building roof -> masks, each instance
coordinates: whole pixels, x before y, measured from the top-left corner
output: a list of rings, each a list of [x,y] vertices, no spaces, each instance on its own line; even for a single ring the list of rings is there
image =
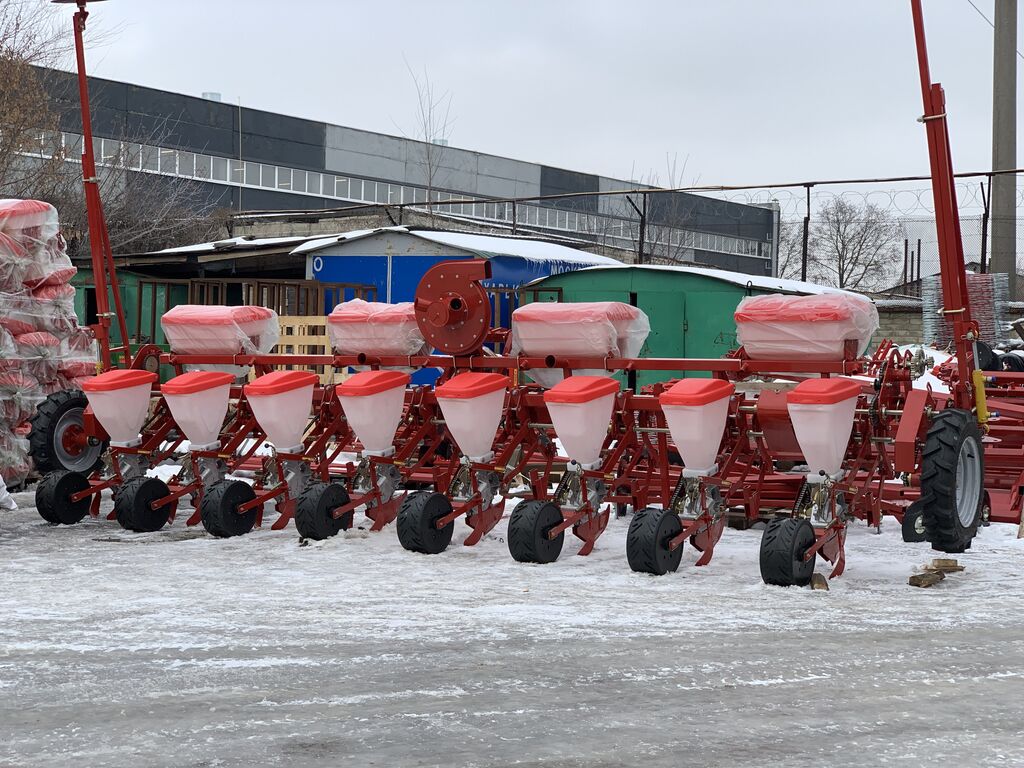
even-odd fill
[[[862,296],[851,292],[817,284],[775,277],[753,275],[710,268],[675,265],[633,265],[617,263],[618,264],[589,267],[579,272],[589,272],[608,269],[634,269],[660,271],[696,275],[729,283],[743,287],[749,287],[782,293],[805,294],[840,293]]]
[[[406,234],[420,239],[470,252],[482,258],[489,258],[508,256],[534,262],[557,262],[569,264],[609,267],[622,264],[618,260],[538,239],[484,235],[469,233],[416,229],[400,226],[366,230],[358,230],[309,240],[300,244],[292,250],[291,254],[304,254],[313,253],[337,244],[352,242],[382,233],[397,233]]]

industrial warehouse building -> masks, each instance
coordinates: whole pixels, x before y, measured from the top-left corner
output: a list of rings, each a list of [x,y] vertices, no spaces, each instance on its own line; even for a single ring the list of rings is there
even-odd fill
[[[625,253],[635,250],[639,231],[636,215],[624,195],[604,196],[595,193],[637,188],[634,182],[449,147],[438,147],[428,175],[423,142],[237,106],[100,78],[89,79],[97,160],[110,165],[128,157],[130,171],[193,181],[210,203],[240,212],[330,209],[358,204],[396,206],[470,198],[475,201],[437,208],[464,221],[505,227],[515,221],[522,230],[620,249]],[[647,196],[647,253],[757,275],[774,274],[779,211],[772,207],[740,204],[686,193],[654,193]],[[42,69],[48,93],[59,116],[65,157],[74,158],[80,154],[81,129],[76,90],[71,73]],[[511,199],[550,195],[577,195],[554,200],[512,203]]]

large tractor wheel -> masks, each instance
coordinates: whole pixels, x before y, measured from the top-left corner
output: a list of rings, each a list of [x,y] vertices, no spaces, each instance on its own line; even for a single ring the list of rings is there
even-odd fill
[[[170,495],[170,490],[164,481],[155,477],[140,476],[127,480],[114,496],[114,511],[118,522],[124,529],[136,532],[155,532],[163,528],[168,522],[175,505],[171,502],[153,510],[152,503]]]
[[[314,540],[322,540],[336,535],[340,531],[352,528],[354,512],[350,511],[339,517],[334,517],[333,510],[348,503],[350,499],[346,489],[341,483],[314,483],[306,487],[297,499],[295,518],[296,529],[301,537]]]
[[[805,586],[810,583],[814,570],[815,558],[804,561],[805,552],[815,543],[815,532],[809,521],[802,518],[776,518],[768,524],[762,537],[760,548],[760,573],[765,584],[781,586]]]
[[[224,479],[215,483],[204,492],[200,506],[201,519],[204,527],[209,533],[217,537],[224,538],[242,535],[250,532],[255,524],[259,509],[255,506],[243,513],[238,512],[239,506],[256,498],[253,488],[245,481]]]
[[[936,550],[948,553],[961,553],[969,548],[981,522],[984,497],[984,460],[981,433],[975,418],[969,411],[948,409],[936,414],[928,431],[922,459],[921,492],[922,519],[927,539]]]
[[[669,549],[669,542],[683,530],[679,516],[670,510],[654,508],[646,508],[635,513],[628,529],[626,544],[627,560],[632,571],[661,575],[676,571],[681,561],[683,546],[681,545],[674,550]]]
[[[70,501],[72,495],[89,488],[89,482],[84,474],[63,470],[57,470],[47,474],[37,486],[35,497],[36,508],[41,517],[48,522],[55,525],[72,525],[78,523],[88,515],[92,497],[87,497],[75,502]]]
[[[565,531],[560,532],[555,538],[549,538],[549,531],[563,521],[563,515],[558,506],[549,501],[529,500],[517,505],[510,516],[507,535],[510,554],[517,562],[550,563],[557,559],[563,547]]]
[[[439,529],[436,526],[436,521],[453,511],[451,503],[441,492],[420,491],[409,494],[402,499],[397,518],[397,530],[400,543],[406,550],[427,554],[437,554],[445,550],[451,542],[454,530],[454,521]]]
[[[41,473],[64,470],[87,474],[102,465],[102,456],[106,449],[106,443],[88,441],[85,434],[83,414],[88,402],[84,393],[78,390],[62,390],[49,395],[38,407],[35,415],[31,418],[30,451],[37,471]]]

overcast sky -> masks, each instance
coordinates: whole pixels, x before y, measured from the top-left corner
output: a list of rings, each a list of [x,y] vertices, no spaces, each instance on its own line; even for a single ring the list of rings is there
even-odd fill
[[[436,89],[452,93],[453,146],[623,178],[641,178],[656,172],[666,184],[666,155],[687,161],[683,183],[746,183],[924,173],[928,169],[921,105],[908,0],[519,0],[504,3],[457,0],[375,2],[235,0],[115,0],[92,6],[95,20],[120,30],[115,40],[91,55],[90,73],[187,94],[219,90],[225,101],[369,130],[415,135],[415,90],[403,58],[416,70],[427,69]],[[956,169],[981,170],[990,166],[992,30],[966,0],[924,0],[933,76],[946,86]],[[991,19],[993,0],[974,2]]]

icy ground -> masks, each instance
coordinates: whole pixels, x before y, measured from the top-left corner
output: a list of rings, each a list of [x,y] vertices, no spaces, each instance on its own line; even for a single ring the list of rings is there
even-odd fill
[[[848,572],[827,592],[763,587],[756,567],[760,532],[727,530],[712,566],[695,570],[689,549],[678,573],[660,578],[630,573],[623,554],[627,519],[614,520],[591,558],[575,558],[576,540],[553,566],[524,566],[511,561],[504,542],[505,525],[474,549],[457,546],[435,558],[402,551],[393,527],[380,534],[353,533],[300,547],[293,527],[221,542],[178,522],[157,534],[127,534],[113,522],[89,521],[74,527],[48,527],[35,515],[30,492],[15,496],[23,509],[0,517],[0,766],[687,766],[1015,766],[1024,764],[1024,581],[1024,544],[1011,526],[988,527],[961,561],[968,569],[930,590],[911,589],[906,578],[934,554],[924,545],[904,545],[893,521],[878,536],[860,526],[850,534]]]

